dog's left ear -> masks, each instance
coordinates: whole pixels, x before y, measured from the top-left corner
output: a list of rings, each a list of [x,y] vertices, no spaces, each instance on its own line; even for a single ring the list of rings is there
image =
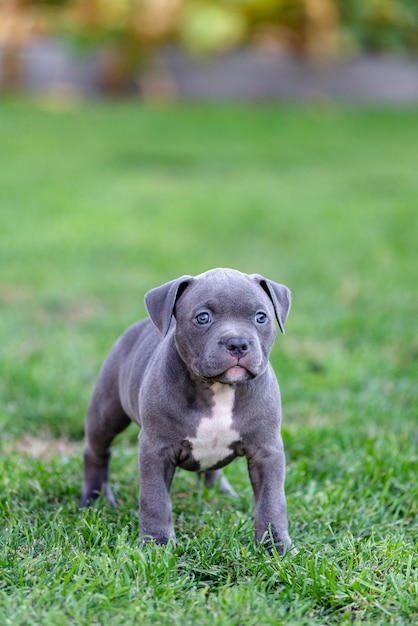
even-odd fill
[[[145,296],[145,304],[150,318],[154,324],[163,336],[167,334],[170,326],[176,302],[191,280],[192,276],[185,275],[175,280],[166,283],[149,291]]]
[[[291,292],[286,286],[267,279],[260,275],[253,275],[253,276],[268,295],[273,304],[277,321],[281,331],[284,335],[284,324],[288,316],[291,304]]]

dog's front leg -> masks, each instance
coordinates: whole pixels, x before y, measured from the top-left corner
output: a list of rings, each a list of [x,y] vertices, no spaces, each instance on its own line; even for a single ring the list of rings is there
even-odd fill
[[[286,510],[286,503],[284,489],[285,463],[284,450],[280,436],[275,446],[267,446],[255,448],[250,447],[247,451],[247,455],[249,474],[255,497],[255,538],[257,543],[263,543],[271,553],[273,544],[280,554],[284,554],[292,545],[289,537]]]
[[[140,436],[139,469],[140,491],[140,540],[146,543],[152,540],[161,545],[167,544],[171,539],[175,545],[175,534],[173,525],[170,489],[175,470],[175,466],[164,451],[156,447],[142,432]]]

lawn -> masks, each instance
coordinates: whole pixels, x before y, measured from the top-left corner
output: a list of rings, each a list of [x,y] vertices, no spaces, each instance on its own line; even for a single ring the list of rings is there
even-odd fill
[[[414,624],[418,618],[417,514],[418,234],[418,110],[343,109],[327,105],[290,107],[198,105],[149,107],[131,103],[56,106],[54,102],[0,101],[0,519],[0,622],[9,625],[216,625]],[[182,274],[194,274],[215,266],[231,266],[246,272],[257,272],[292,288],[293,304],[284,336],[278,338],[271,358],[282,388],[284,440],[288,465],[286,485],[290,532],[299,553],[282,558],[253,547],[253,501],[245,463],[242,459],[227,467],[228,478],[240,496],[236,499],[199,489],[194,474],[178,471],[173,485],[173,502],[178,548],[137,547],[137,430],[132,426],[115,445],[112,472],[119,508],[110,511],[102,501],[87,511],[79,510],[83,420],[97,372],[111,344],[128,325],[144,315],[143,297],[148,289]]]

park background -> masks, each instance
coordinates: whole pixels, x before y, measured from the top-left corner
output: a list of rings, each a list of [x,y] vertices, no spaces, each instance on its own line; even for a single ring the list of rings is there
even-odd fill
[[[418,186],[417,7],[414,1],[374,0],[370,2],[282,1],[29,2],[4,0],[0,4],[0,582],[0,618],[4,624],[233,624],[414,624],[418,618],[417,521],[417,312]],[[137,429],[131,427],[115,445],[111,477],[120,507],[112,511],[102,501],[85,512],[79,509],[84,414],[99,368],[113,341],[128,325],[145,315],[143,297],[147,290],[172,278],[225,265],[285,283],[292,290],[293,304],[284,335],[278,337],[271,358],[282,388],[284,440],[288,465],[286,485],[290,532],[299,553],[272,557],[253,545],[253,500],[243,458],[225,470],[239,497],[234,499],[198,488],[195,475],[178,471],[173,487],[173,507],[179,547],[138,549]]]

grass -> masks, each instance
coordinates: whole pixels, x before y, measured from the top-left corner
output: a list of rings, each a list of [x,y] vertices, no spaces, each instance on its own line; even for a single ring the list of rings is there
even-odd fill
[[[0,101],[0,339],[0,486],[0,617],[4,625],[119,624],[235,624],[413,624],[418,619],[417,516],[417,283],[418,213],[417,152],[418,112],[412,110],[350,109],[315,107],[183,106],[152,108],[131,104],[94,104],[58,110],[48,102],[30,102]],[[143,296],[147,289],[184,273],[197,273],[215,265],[262,273],[291,287],[294,296],[285,336],[278,338],[271,358],[282,387],[290,531],[299,552],[279,559],[253,547],[253,502],[245,465],[241,459],[227,468],[228,477],[241,496],[236,500],[197,488],[194,475],[179,471],[172,486],[178,548],[137,547],[136,430],[126,431],[114,449],[113,479],[120,506],[113,512],[101,503],[84,512],[78,507],[84,413],[97,372],[111,343],[130,323],[144,315]]]

